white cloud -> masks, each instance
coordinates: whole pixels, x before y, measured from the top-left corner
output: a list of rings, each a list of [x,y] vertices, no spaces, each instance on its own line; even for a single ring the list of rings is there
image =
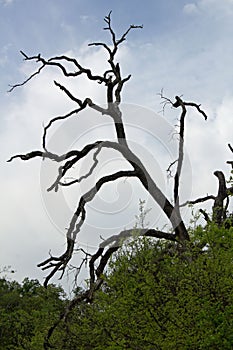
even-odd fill
[[[82,22],[85,22],[96,21],[96,17],[92,15],[80,15],[79,17]]]
[[[90,16],[86,15],[81,15],[80,18],[82,21],[86,21],[90,19]]]
[[[232,15],[233,13],[233,1],[231,0],[197,0],[196,2],[188,3],[183,7],[183,12],[188,15],[197,13],[206,15],[211,16],[214,18],[221,18],[224,16],[228,17]]]
[[[1,3],[5,6],[11,5],[12,4],[14,0],[0,0]]]
[[[3,66],[1,67],[5,66],[8,61],[8,51],[11,46],[11,44],[6,44],[8,45],[3,46],[0,51],[0,66]]]
[[[194,3],[189,3],[185,5],[183,9],[183,12],[186,14],[190,15],[197,14],[198,12],[198,8],[196,4]]]

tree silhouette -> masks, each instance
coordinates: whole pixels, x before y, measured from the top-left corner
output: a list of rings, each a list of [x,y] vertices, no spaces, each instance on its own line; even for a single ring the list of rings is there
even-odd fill
[[[64,178],[72,167],[91,153],[93,154],[93,163],[85,177],[89,177],[94,171],[98,163],[98,154],[105,148],[112,149],[120,153],[129,165],[129,170],[120,170],[114,173],[102,177],[81,197],[73,214],[66,235],[66,251],[59,256],[50,255],[47,259],[38,265],[44,270],[50,270],[43,285],[47,286],[50,280],[59,271],[62,277],[73,255],[75,247],[78,243],[78,235],[86,219],[86,206],[96,195],[105,184],[121,178],[137,178],[144,188],[158,205],[172,225],[173,232],[160,231],[154,228],[134,228],[122,231],[110,237],[101,243],[95,253],[91,255],[85,252],[85,261],[89,261],[90,284],[88,289],[78,294],[67,308],[61,318],[64,318],[77,302],[85,300],[91,301],[95,292],[103,284],[103,272],[111,256],[119,247],[123,239],[130,237],[135,230],[138,235],[149,236],[174,242],[179,246],[184,246],[190,237],[181,215],[180,208],[185,205],[199,203],[208,200],[214,200],[213,211],[213,220],[220,225],[226,216],[226,208],[224,202],[233,192],[233,187],[227,188],[225,178],[222,172],[218,171],[214,173],[219,183],[219,189],[216,196],[210,195],[180,204],[180,179],[184,157],[184,142],[185,120],[189,108],[193,108],[206,120],[207,116],[199,104],[185,101],[177,95],[173,101],[165,97],[161,91],[161,96],[164,107],[168,104],[175,108],[180,109],[178,149],[177,159],[169,165],[168,171],[175,167],[175,171],[173,191],[173,201],[171,202],[159,187],[156,181],[147,170],[142,161],[129,147],[125,131],[125,126],[121,109],[122,89],[129,80],[131,76],[122,77],[120,64],[115,59],[120,46],[126,39],[128,34],[133,30],[143,27],[131,24],[118,40],[113,29],[110,12],[104,19],[106,26],[104,30],[108,31],[111,39],[111,45],[101,42],[95,42],[88,45],[104,48],[108,55],[108,61],[109,68],[101,75],[96,75],[88,68],[83,67],[78,60],[65,55],[52,57],[47,59],[40,54],[31,57],[21,51],[25,61],[33,61],[38,63],[39,68],[22,83],[11,86],[10,91],[12,91],[17,87],[23,86],[49,66],[57,68],[66,77],[78,78],[83,75],[88,79],[104,86],[106,93],[106,108],[97,104],[88,97],[82,100],[75,96],[63,85],[56,81],[53,83],[71,100],[78,106],[67,114],[53,118],[44,128],[42,140],[42,149],[23,154],[14,155],[9,161],[19,157],[24,162],[36,157],[50,160],[58,163],[58,174],[53,184],[49,187],[47,191],[57,191],[62,186],[71,186],[82,181],[79,178],[65,183]],[[117,141],[109,141],[100,140],[86,145],[80,150],[71,150],[61,155],[50,152],[47,146],[47,132],[57,121],[64,120],[74,115],[80,114],[85,109],[91,109],[103,115],[111,117],[117,137]],[[208,214],[203,211],[205,218],[209,219]]]

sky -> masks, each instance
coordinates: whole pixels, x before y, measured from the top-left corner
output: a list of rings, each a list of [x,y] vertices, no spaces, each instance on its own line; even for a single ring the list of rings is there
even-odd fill
[[[96,73],[102,73],[107,69],[106,55],[103,49],[88,47],[88,42],[103,41],[110,45],[108,32],[103,30],[105,16],[112,10],[112,23],[118,37],[132,24],[143,25],[143,29],[132,30],[119,51],[118,58],[124,75],[132,74],[130,81],[124,86],[122,110],[128,138],[132,149],[140,156],[158,184],[169,197],[173,181],[167,179],[166,169],[176,156],[176,128],[179,112],[167,106],[163,114],[159,92],[163,89],[164,95],[171,99],[178,95],[187,101],[192,101],[202,105],[209,117],[206,121],[192,109],[186,118],[185,141],[186,151],[181,196],[183,200],[192,199],[209,194],[216,194],[217,182],[212,173],[216,170],[223,170],[227,179],[231,173],[226,161],[232,159],[227,144],[232,142],[233,116],[233,72],[232,68],[233,46],[233,0],[148,0],[144,2],[137,0],[120,1],[107,0],[91,1],[77,0],[0,0],[0,104],[1,118],[0,131],[1,223],[0,270],[9,265],[16,271],[13,277],[20,281],[25,277],[43,279],[46,274],[35,265],[48,257],[50,249],[53,255],[62,253],[65,248],[65,233],[71,216],[80,195],[89,189],[97,178],[118,168],[129,169],[118,153],[104,151],[99,157],[99,164],[93,178],[78,185],[56,193],[46,192],[47,188],[56,175],[56,165],[37,159],[25,163],[17,159],[10,163],[5,162],[13,155],[41,148],[41,138],[44,125],[54,116],[66,113],[75,107],[53,84],[54,79],[65,84],[79,98],[91,97],[98,104],[105,104],[104,87],[82,78],[68,81],[55,69],[48,69],[24,86],[8,94],[9,86],[23,81],[36,69],[36,65],[23,60],[20,49],[30,56],[40,54],[47,58],[63,54],[77,58],[85,67],[89,67]],[[92,253],[101,239],[134,226],[140,198],[146,201],[146,208],[152,208],[148,217],[151,227],[160,227],[166,224],[158,208],[135,180],[124,179],[114,184],[108,184],[88,207],[87,222],[80,235],[80,246]],[[73,148],[82,148],[86,143],[101,139],[115,138],[111,120],[101,117],[94,112],[84,111],[82,116],[55,125],[48,135],[49,146],[58,152]],[[85,174],[92,161],[90,156],[85,163],[80,164],[79,174]],[[79,264],[81,254],[77,252],[74,264]],[[186,220],[191,219],[186,208],[183,214]],[[71,281],[65,277],[63,283],[67,287]]]

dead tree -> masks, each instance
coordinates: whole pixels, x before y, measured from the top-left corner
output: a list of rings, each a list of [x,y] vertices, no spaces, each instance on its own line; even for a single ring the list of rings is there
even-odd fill
[[[101,42],[96,42],[88,45],[104,48],[108,55],[109,68],[101,75],[96,75],[92,73],[91,69],[83,67],[78,60],[65,55],[52,57],[47,59],[40,54],[31,57],[21,51],[25,61],[36,61],[40,67],[22,83],[11,86],[10,91],[12,91],[17,87],[23,86],[49,66],[55,67],[66,77],[77,78],[82,75],[91,81],[104,85],[106,90],[106,108],[101,107],[88,97],[82,100],[75,96],[64,86],[55,80],[54,83],[68,98],[76,104],[76,108],[64,115],[53,118],[44,128],[42,140],[42,150],[37,150],[24,154],[15,155],[8,160],[11,161],[16,158],[26,161],[36,157],[57,162],[59,166],[57,177],[47,191],[58,191],[60,186],[71,186],[79,183],[81,179],[76,179],[67,183],[64,180],[72,166],[77,165],[79,161],[91,153],[93,154],[93,164],[87,176],[92,174],[98,162],[98,154],[105,148],[109,148],[119,152],[128,163],[130,170],[122,170],[102,177],[80,198],[69,224],[66,236],[66,251],[59,256],[50,255],[48,259],[37,265],[44,270],[51,269],[44,282],[45,287],[51,279],[58,271],[62,277],[72,257],[75,248],[78,244],[78,235],[85,221],[87,213],[86,208],[87,203],[91,201],[102,187],[107,183],[126,177],[132,177],[137,178],[145,189],[159,206],[171,224],[173,229],[172,233],[157,230],[153,228],[137,228],[137,234],[176,242],[181,245],[189,240],[189,235],[181,216],[179,199],[180,187],[180,179],[184,155],[184,140],[185,120],[187,113],[187,108],[192,107],[207,120],[206,114],[197,103],[183,101],[180,97],[176,96],[174,102],[161,95],[165,104],[169,103],[173,107],[181,110],[179,121],[179,148],[177,158],[168,168],[176,166],[174,181],[174,205],[170,201],[157,185],[156,180],[152,178],[140,159],[129,147],[125,131],[125,126],[121,109],[122,88],[132,76],[122,77],[120,65],[116,60],[116,55],[120,46],[125,40],[131,30],[141,28],[142,26],[131,25],[118,40],[112,26],[111,13],[104,18],[106,25],[105,30],[109,32],[111,40],[111,45]],[[74,115],[78,115],[87,108],[94,110],[102,115],[111,117],[117,137],[117,141],[105,141],[101,140],[88,144],[80,150],[75,149],[60,155],[50,152],[47,146],[47,132],[57,121],[66,119]],[[107,239],[102,243],[94,254],[84,258],[89,260],[90,280],[89,289],[77,296],[71,303],[61,318],[65,318],[74,305],[81,300],[91,301],[96,290],[100,288],[103,281],[102,274],[111,256],[119,247],[122,239],[129,238],[134,229],[130,230],[125,230]],[[72,70],[67,69],[67,65],[74,66]]]
[[[181,207],[190,204],[194,205],[195,204],[202,203],[209,200],[213,200],[214,202],[212,208],[212,218],[210,219],[209,215],[202,209],[199,210],[203,215],[205,219],[208,223],[213,222],[219,226],[223,225],[227,217],[227,212],[230,200],[229,198],[233,195],[232,176],[230,179],[231,185],[227,188],[227,183],[223,172],[218,170],[213,173],[218,178],[218,191],[216,196],[212,195],[208,195],[204,197],[198,198],[195,200],[191,200],[187,201],[181,205]],[[233,167],[233,161],[227,161],[227,164],[229,164]],[[233,149],[229,143],[228,146],[232,153]],[[233,213],[229,213],[230,217],[232,217]],[[233,221],[231,225],[232,227]]]
[[[142,26],[131,25],[118,40],[111,25],[111,13],[104,19],[107,25],[104,29],[109,31],[112,43],[111,47],[102,42],[91,43],[90,46],[100,46],[107,50],[109,67],[102,75],[94,75],[90,69],[82,66],[77,59],[66,56],[56,56],[46,59],[40,54],[33,56],[29,56],[21,51],[25,61],[35,61],[41,66],[22,83],[11,86],[9,91],[13,91],[16,87],[23,86],[49,65],[58,68],[65,77],[78,77],[83,74],[90,80],[106,86],[106,93],[107,107],[103,108],[87,97],[83,101],[73,95],[67,88],[54,80],[54,84],[70,99],[77,104],[77,108],[64,115],[53,118],[44,128],[42,140],[42,150],[32,151],[26,154],[18,154],[10,158],[9,162],[16,158],[26,161],[36,157],[47,158],[60,164],[57,177],[47,191],[58,191],[60,186],[71,186],[81,181],[77,179],[69,182],[63,182],[64,177],[72,167],[91,152],[93,152],[93,164],[87,176],[91,175],[98,162],[97,156],[103,148],[110,148],[119,152],[130,165],[132,169],[117,172],[103,177],[96,182],[92,188],[81,197],[71,219],[67,233],[67,249],[60,257],[52,256],[38,265],[44,269],[52,269],[45,281],[45,286],[58,270],[63,274],[68,263],[72,257],[77,236],[86,218],[86,204],[92,200],[104,184],[125,177],[136,177],[145,189],[160,207],[171,223],[173,228],[173,233],[162,232],[151,228],[146,231],[141,230],[141,234],[163,239],[182,242],[190,239],[180,213],[179,198],[180,177],[182,168],[184,151],[184,122],[188,106],[193,107],[207,119],[206,115],[197,104],[183,101],[180,97],[176,96],[175,102],[165,99],[165,103],[170,102],[173,107],[181,109],[179,132],[179,150],[177,160],[171,166],[177,163],[174,185],[174,206],[156,184],[156,180],[152,178],[141,161],[128,145],[125,130],[121,109],[120,110],[122,89],[131,76],[122,77],[120,66],[115,60],[120,44],[125,41],[128,34],[132,29],[142,28]],[[73,150],[61,155],[50,152],[47,147],[46,138],[48,130],[56,121],[65,119],[78,114],[88,108],[92,109],[101,114],[111,116],[117,136],[117,141],[106,141],[98,140],[93,143],[87,144],[82,150]],[[103,255],[104,249],[110,244],[116,243],[121,236],[130,235],[130,229],[101,244],[97,253],[93,255],[90,261],[90,266],[94,268],[93,262],[100,258],[100,266],[103,266],[103,261],[108,260],[109,250]],[[73,71],[67,70],[66,62],[73,65]],[[98,276],[101,269],[97,268],[95,272]],[[93,278],[93,272],[91,268],[91,275]],[[115,249],[118,244],[113,244]]]

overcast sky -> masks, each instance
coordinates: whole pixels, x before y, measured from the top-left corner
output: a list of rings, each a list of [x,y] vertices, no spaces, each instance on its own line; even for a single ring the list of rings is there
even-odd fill
[[[132,74],[130,81],[125,85],[123,97],[124,121],[128,124],[127,134],[133,148],[144,160],[160,187],[169,195],[169,185],[173,184],[166,179],[166,167],[175,159],[173,129],[177,123],[178,111],[168,107],[163,116],[158,92],[163,88],[166,96],[173,99],[175,95],[183,95],[184,100],[201,103],[210,118],[206,121],[192,109],[187,117],[185,134],[186,154],[185,175],[182,179],[184,190],[182,195],[184,200],[217,192],[217,183],[212,171],[223,170],[228,178],[231,169],[225,163],[232,157],[226,143],[232,142],[233,81],[232,59],[233,55],[233,0],[156,0],[139,1],[85,0],[0,0],[0,64],[1,76],[0,87],[1,119],[0,129],[1,195],[1,233],[0,268],[10,264],[16,271],[14,278],[21,280],[26,276],[43,280],[44,274],[35,265],[46,258],[50,248],[53,254],[61,254],[65,247],[65,231],[79,194],[90,188],[92,181],[63,192],[46,194],[45,187],[50,184],[56,173],[54,168],[38,159],[24,162],[17,159],[11,163],[5,163],[11,155],[41,148],[41,139],[43,124],[48,122],[51,117],[69,112],[75,106],[52,84],[55,79],[65,84],[80,98],[90,97],[97,103],[105,103],[104,87],[83,79],[66,81],[57,70],[49,69],[23,87],[7,93],[8,85],[23,81],[37,67],[23,61],[20,50],[29,55],[41,54],[46,57],[63,54],[74,56],[86,67],[92,68],[94,72],[102,73],[107,66],[105,53],[100,49],[87,47],[88,43],[96,41],[109,41],[108,33],[102,30],[104,24],[103,19],[112,9],[112,22],[118,36],[131,24],[143,25],[143,29],[130,32],[127,40],[122,46],[118,56],[124,75]],[[100,234],[104,237],[134,225],[139,198],[145,199],[148,207],[153,207],[149,217],[152,227],[160,226],[159,214],[153,203],[136,182],[127,179],[106,187],[89,207],[88,221],[79,240],[91,253],[98,242]],[[84,112],[83,116],[56,126],[49,134],[49,142],[59,153],[64,148],[82,148],[86,142],[115,137],[110,119],[102,119],[95,113]],[[119,155],[104,153],[100,158],[102,164],[92,180],[119,167],[128,168]],[[83,174],[88,169],[86,164],[81,164]]]

